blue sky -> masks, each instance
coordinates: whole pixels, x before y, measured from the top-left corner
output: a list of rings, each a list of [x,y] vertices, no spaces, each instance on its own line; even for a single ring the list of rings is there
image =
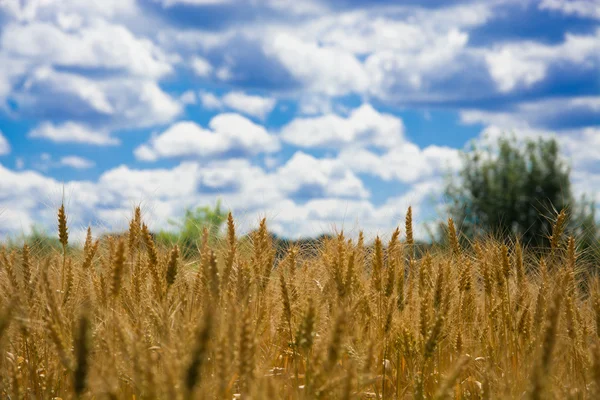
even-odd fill
[[[55,209],[65,195],[73,236],[78,237],[89,224],[98,232],[123,229],[134,205],[141,204],[153,230],[168,227],[168,219],[182,215],[185,208],[213,204],[218,199],[238,217],[241,232],[255,227],[259,218],[266,215],[274,232],[291,237],[316,235],[336,227],[356,235],[358,225],[371,234],[388,233],[401,221],[408,205],[413,205],[416,220],[426,224],[444,216],[442,193],[445,175],[460,168],[459,150],[472,140],[487,140],[512,131],[517,137],[556,136],[573,170],[574,191],[595,196],[600,190],[600,4],[597,0],[385,1],[319,0],[3,0],[0,7],[0,235],[27,233],[34,224],[53,232]],[[426,236],[421,224],[417,234]]]

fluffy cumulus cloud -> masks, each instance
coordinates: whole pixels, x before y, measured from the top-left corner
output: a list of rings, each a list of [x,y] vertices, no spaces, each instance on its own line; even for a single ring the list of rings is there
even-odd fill
[[[328,95],[341,95],[353,92],[362,92],[367,89],[369,81],[366,71],[358,59],[351,53],[337,47],[329,46],[321,46],[313,41],[306,41],[287,33],[276,33],[264,45],[265,53],[275,59],[289,72],[292,77],[306,86],[310,90],[324,93]]]
[[[234,91],[226,94],[222,99],[223,103],[229,107],[235,110],[251,116],[254,116],[260,119],[264,119],[273,109],[276,103],[275,99],[249,95],[242,92]]]
[[[110,128],[148,126],[168,122],[180,113],[180,104],[160,88],[158,81],[174,73],[174,64],[181,58],[176,54],[169,54],[155,44],[150,38],[136,34],[129,25],[138,8],[135,1],[122,1],[90,2],[78,0],[54,1],[10,1],[0,3],[0,10],[4,12],[3,28],[0,34],[0,60],[6,60],[6,66],[0,74],[0,103],[14,113],[33,118],[42,118],[83,123],[92,120],[97,124]]]
[[[282,139],[288,143],[304,148],[325,147],[337,148],[350,145],[355,146],[372,146],[384,148],[396,146],[404,141],[404,126],[402,120],[392,115],[380,113],[368,104],[364,104],[354,110],[346,117],[335,114],[329,114],[321,116],[297,118],[282,128],[281,133]]]
[[[468,43],[468,34],[455,30],[451,30],[444,36],[436,38],[434,42],[427,44],[427,50],[416,52],[412,49],[407,52],[403,52],[391,50],[383,51],[372,54],[366,61],[365,67],[372,81],[371,91],[383,97],[391,95],[392,90],[402,87],[414,90],[420,89],[425,85],[429,85],[432,79],[438,79],[457,70],[442,68],[453,62]]]
[[[9,193],[13,195],[4,197],[0,203],[0,233],[5,235],[23,232],[28,233],[34,223],[50,226],[52,220],[46,217],[47,204],[56,204],[58,197],[54,196],[60,194],[60,183],[54,179],[46,177],[36,172],[31,171],[15,172],[0,165],[0,189],[5,193]],[[74,196],[78,198],[89,197],[89,193],[78,191]],[[83,189],[82,185],[77,185],[79,189]]]
[[[142,79],[114,78],[103,80],[92,79],[71,73],[61,72],[49,67],[40,67],[29,76],[21,89],[15,92],[14,97],[18,108],[23,115],[35,118],[70,118],[74,120],[88,120],[111,128],[136,127],[144,127],[167,123],[181,113],[182,105],[164,92],[154,81]]]
[[[67,16],[72,20],[82,21],[89,18],[94,18],[98,16],[109,18],[114,18],[120,16],[129,16],[137,11],[135,0],[107,0],[100,2],[92,2],[84,0],[7,0],[0,3],[0,6],[10,15],[22,22],[38,19],[68,19]]]
[[[160,158],[179,157],[209,157],[230,156],[241,157],[276,151],[279,147],[277,138],[269,133],[261,126],[254,123],[241,115],[232,113],[225,113],[218,115],[211,119],[206,129],[191,121],[178,122],[159,135],[154,137],[146,144],[142,145],[135,150],[135,154],[138,159],[146,161],[154,161]]]
[[[404,125],[401,119],[391,115],[379,113],[370,104],[364,104],[350,112],[347,117],[331,114],[311,118],[302,117],[296,119],[282,129],[281,136],[284,141],[295,146],[308,149],[315,148],[339,149],[335,161],[323,160],[332,165],[343,166],[352,172],[380,178],[387,181],[394,180],[406,183],[412,183],[438,176],[449,170],[454,171],[460,167],[460,158],[457,149],[432,145],[422,149],[404,137]],[[293,159],[295,165],[305,164],[306,168],[298,168],[302,170],[318,171],[313,158],[297,152]]]
[[[154,222],[156,226],[167,227],[166,220],[186,207],[196,205],[200,200],[199,188],[205,171],[196,163],[184,163],[172,169],[134,170],[124,165],[104,172],[97,181],[72,181],[65,184],[34,171],[15,172],[0,165],[0,187],[5,193],[9,187],[14,196],[0,200],[2,233],[30,230],[32,221],[48,226],[54,226],[56,208],[64,197],[70,214],[69,219],[73,230],[92,224],[104,229],[123,229],[134,204],[143,204],[149,222]],[[8,216],[13,226],[6,226],[3,216]],[[16,220],[15,216],[22,216],[21,220]]]
[[[406,183],[413,183],[424,179],[442,175],[447,171],[455,171],[459,169],[461,164],[459,153],[457,149],[432,145],[422,149],[411,143],[405,143],[381,155],[364,149],[350,149],[342,151],[338,158],[353,171],[359,173],[376,176],[386,181],[395,180]]]
[[[482,4],[466,6],[452,6],[434,11],[405,7],[370,8],[324,15],[293,28],[282,29],[278,26],[270,28],[265,47],[268,54],[274,56],[296,79],[313,92],[337,95],[351,92],[366,93],[380,98],[403,102],[424,97],[422,91],[438,91],[448,80],[455,79],[465,68],[476,66],[478,56],[467,48],[469,37],[468,30],[483,24],[492,16],[491,7]]]
[[[276,233],[293,237],[313,237],[323,233],[329,233],[343,230],[347,236],[356,238],[361,230],[368,240],[372,240],[377,236],[387,238],[395,227],[401,225],[409,206],[413,207],[413,219],[418,221],[428,218],[425,210],[429,207],[428,198],[435,198],[440,196],[441,181],[437,180],[432,180],[414,185],[409,191],[400,196],[388,198],[384,204],[377,206],[365,199],[346,199],[342,200],[330,198],[313,199],[303,204],[298,204],[288,200],[275,205],[271,212],[275,216],[269,219],[271,229]],[[415,237],[426,240],[428,236],[425,222],[415,225]]]
[[[504,44],[493,50],[488,51],[485,58],[490,74],[501,92],[509,92],[521,85],[529,87],[543,80],[552,66],[559,64],[568,64],[580,66],[584,68],[597,70],[600,63],[600,28],[592,35],[579,35],[567,33],[562,43],[555,45],[548,45],[535,42],[523,42]]]
[[[561,135],[560,139],[562,147],[571,158],[574,163],[578,166],[582,166],[581,170],[585,170],[585,167],[592,167],[592,169],[596,169],[600,164],[600,127],[590,127],[581,130],[575,131],[565,135]]]
[[[125,71],[133,75],[152,78],[159,77],[172,72],[172,68],[165,54],[149,40],[137,38],[124,26],[112,24],[100,20],[94,22],[89,26],[82,27],[76,30],[65,29],[55,24],[44,22],[34,22],[27,24],[10,24],[3,29],[0,45],[3,51],[12,57],[23,58],[35,64],[51,64],[64,66],[88,68],[98,68],[116,71]]]
[[[360,179],[346,166],[338,160],[325,158],[319,159],[302,152],[296,152],[291,159],[277,171],[277,178],[283,190],[298,198],[331,197],[356,198],[367,198],[370,194]]]
[[[250,95],[241,91],[231,91],[221,97],[209,92],[200,92],[200,100],[203,107],[209,110],[220,110],[226,108],[237,111],[249,116],[264,120],[274,108],[277,101],[273,98],[254,95]]]

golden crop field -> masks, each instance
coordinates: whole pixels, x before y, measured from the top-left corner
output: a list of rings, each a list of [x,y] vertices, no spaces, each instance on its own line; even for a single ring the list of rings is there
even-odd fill
[[[543,256],[523,250],[519,243],[484,240],[464,245],[450,220],[447,247],[415,252],[410,208],[404,225],[386,239],[367,246],[362,234],[356,242],[340,235],[324,242],[318,256],[306,256],[305,249],[293,247],[278,261],[264,219],[248,242],[236,238],[234,219],[229,215],[226,237],[211,247],[207,232],[199,241],[200,255],[195,259],[182,259],[177,248],[162,248],[156,245],[137,208],[127,234],[94,241],[90,232],[82,251],[68,247],[67,217],[62,206],[57,219],[63,252],[41,253],[34,246],[0,250],[0,392],[3,399],[468,399],[532,398],[537,399],[600,399],[600,286],[577,257],[577,239],[564,235],[564,212],[555,221],[550,247]]]

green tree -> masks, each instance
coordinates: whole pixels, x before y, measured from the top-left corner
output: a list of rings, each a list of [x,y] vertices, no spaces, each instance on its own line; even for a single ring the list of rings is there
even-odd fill
[[[449,202],[450,214],[463,233],[470,237],[485,233],[518,235],[525,244],[537,246],[545,245],[553,222],[553,218],[560,209],[567,208],[571,216],[571,229],[585,232],[584,238],[589,244],[596,239],[596,227],[593,204],[585,201],[577,205],[571,192],[570,175],[570,168],[560,155],[558,143],[553,139],[538,138],[519,141],[514,137],[502,137],[490,146],[473,143],[468,151],[463,152],[463,165],[457,178],[450,179],[446,187],[446,195]]]
[[[171,245],[177,243],[180,247],[182,253],[184,257],[188,257],[197,253],[199,244],[204,228],[208,228],[210,242],[216,240],[219,236],[221,228],[227,219],[227,213],[221,209],[221,203],[219,199],[214,208],[209,206],[199,207],[193,210],[189,209],[186,210],[184,216],[181,220],[170,220],[169,224],[177,228],[177,232],[161,231],[157,236],[157,240],[162,243]]]

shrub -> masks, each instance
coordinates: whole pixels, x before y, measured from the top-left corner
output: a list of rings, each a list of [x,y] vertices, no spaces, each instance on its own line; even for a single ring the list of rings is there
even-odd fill
[[[189,257],[198,253],[199,242],[202,237],[204,228],[208,229],[209,235],[209,241],[213,244],[219,237],[221,229],[227,218],[227,214],[222,210],[220,201],[217,201],[217,205],[213,208],[209,206],[199,207],[194,210],[190,209],[186,210],[184,216],[180,221],[174,220],[168,222],[178,229],[174,232],[168,231],[163,231],[159,232],[156,238],[158,242],[167,245],[178,244],[184,257]]]

